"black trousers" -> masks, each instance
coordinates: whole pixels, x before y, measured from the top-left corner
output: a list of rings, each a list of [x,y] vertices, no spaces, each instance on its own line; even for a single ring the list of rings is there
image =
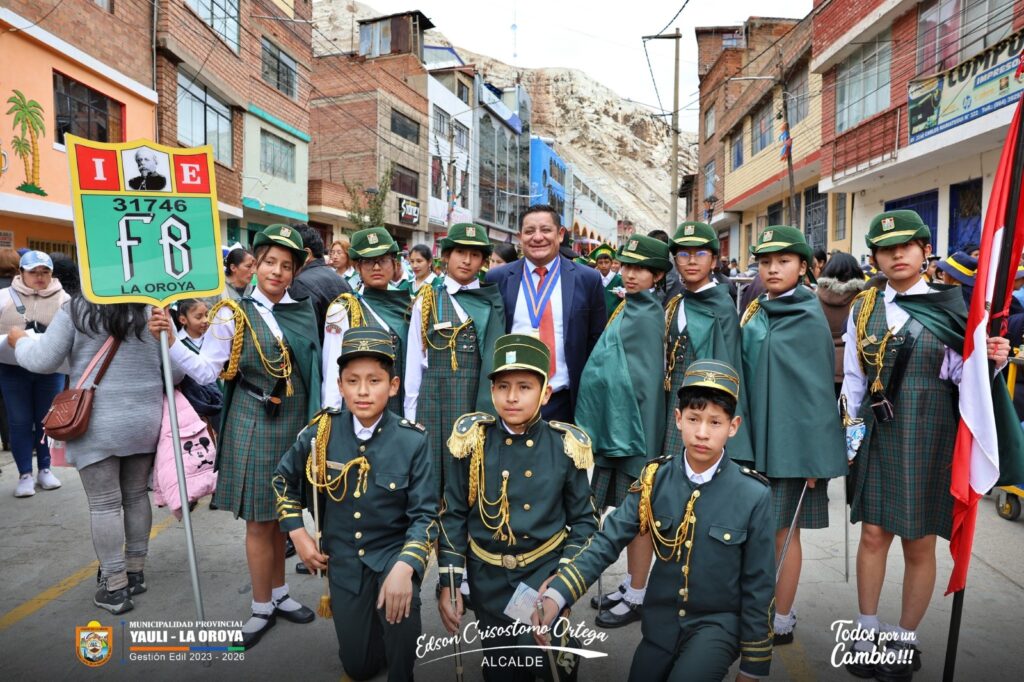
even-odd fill
[[[674,652],[667,651],[645,639],[642,640],[635,652],[629,675],[629,682],[674,682],[722,680],[728,673],[730,667],[739,655],[738,638],[714,623],[706,623],[698,626],[686,628],[680,635]]]
[[[375,607],[382,584],[387,576],[373,571],[364,564],[361,586],[357,595],[329,581],[334,624],[339,644],[339,656],[345,673],[353,680],[369,680],[386,667],[388,682],[408,682],[413,680],[413,670],[416,659],[416,642],[422,630],[420,607],[420,581],[414,576],[411,615],[393,626],[386,621],[384,610]]]

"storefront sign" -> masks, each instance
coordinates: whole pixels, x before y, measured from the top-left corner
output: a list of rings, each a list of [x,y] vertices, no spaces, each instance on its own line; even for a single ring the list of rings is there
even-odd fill
[[[402,198],[399,201],[399,221],[404,224],[414,225],[418,225],[420,220],[420,201]]]
[[[162,306],[175,300],[219,294],[224,285],[212,146],[184,149],[165,146],[146,140],[109,144],[66,135],[66,145],[71,174],[75,230],[84,296],[95,303],[139,302]]]
[[[911,81],[909,85],[908,102],[910,143],[915,143],[977,118],[1016,101],[1024,90],[1024,76],[1019,77],[1015,75],[1020,61],[1019,57],[1024,46],[1024,29],[996,43],[973,58],[935,76]]]

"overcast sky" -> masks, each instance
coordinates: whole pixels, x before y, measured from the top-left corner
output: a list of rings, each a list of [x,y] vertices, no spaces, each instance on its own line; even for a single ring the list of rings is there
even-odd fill
[[[379,11],[387,14],[414,9],[422,11],[454,44],[523,67],[567,67],[580,69],[626,98],[658,108],[658,98],[645,58],[642,36],[654,34],[668,25],[667,33],[678,27],[682,33],[680,90],[681,130],[697,131],[697,90],[695,26],[738,25],[752,15],[801,18],[812,8],[812,0],[690,0],[677,19],[669,23],[685,0],[634,0],[630,2],[603,0],[509,0],[487,3],[476,0],[362,0]],[[647,46],[663,109],[672,109],[674,56],[673,40],[654,40]]]

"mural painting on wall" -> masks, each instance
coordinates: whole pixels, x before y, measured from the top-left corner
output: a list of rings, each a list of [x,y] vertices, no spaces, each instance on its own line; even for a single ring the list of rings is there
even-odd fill
[[[47,197],[47,193],[40,185],[40,170],[39,137],[45,136],[44,109],[37,101],[28,99],[18,90],[13,90],[13,95],[6,101],[13,106],[6,113],[13,116],[12,129],[19,132],[10,142],[13,153],[23,161],[25,176],[25,182],[18,186],[16,190]],[[6,155],[2,161],[6,162]]]

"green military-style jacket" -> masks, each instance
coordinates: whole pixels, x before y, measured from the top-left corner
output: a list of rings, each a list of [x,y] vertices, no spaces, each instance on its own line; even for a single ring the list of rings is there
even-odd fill
[[[589,438],[581,429],[569,424],[538,420],[522,434],[508,433],[492,415],[478,412],[462,416],[454,425],[453,436],[448,443],[454,458],[447,470],[444,505],[440,516],[439,569],[442,585],[448,585],[446,566],[453,566],[459,575],[464,570],[471,539],[487,553],[509,556],[528,554],[561,532],[566,531],[565,541],[553,551],[563,561],[576,554],[597,528],[597,519],[586,469],[593,464]],[[501,500],[506,473],[507,525],[498,518],[484,520],[483,516],[499,515],[499,505],[481,504],[476,494],[477,488],[488,502]],[[514,589],[525,571],[535,570],[546,562],[538,559],[535,565],[512,567],[509,571],[509,585]],[[475,456],[478,428],[483,431],[484,452]],[[471,476],[471,470],[481,465],[483,471]]]
[[[360,589],[363,564],[376,572],[386,574],[398,560],[408,563],[422,581],[437,530],[438,493],[431,483],[431,460],[427,437],[422,427],[385,410],[371,437],[363,442],[356,438],[351,411],[344,409],[326,411],[300,433],[296,441],[281,459],[273,479],[280,527],[285,533],[303,526],[301,510],[304,505],[312,514],[312,488],[307,477],[307,465],[314,437],[326,433],[329,424],[326,455],[326,478],[331,490],[319,492],[318,502],[323,538],[323,553],[330,556],[329,577],[335,585],[354,593]],[[368,468],[358,466],[363,457]]]
[[[570,605],[584,596],[590,586],[638,533],[653,532],[655,542],[655,561],[643,605],[642,636],[662,649],[674,652],[681,630],[713,624],[736,636],[741,652],[741,671],[760,677],[768,676],[772,653],[774,608],[774,526],[768,480],[723,456],[711,481],[697,485],[689,480],[682,457],[663,456],[649,463],[621,506],[606,517],[602,530],[560,569],[550,587],[558,591]],[[678,547],[664,543],[678,537]],[[686,516],[696,517],[686,524]]]

